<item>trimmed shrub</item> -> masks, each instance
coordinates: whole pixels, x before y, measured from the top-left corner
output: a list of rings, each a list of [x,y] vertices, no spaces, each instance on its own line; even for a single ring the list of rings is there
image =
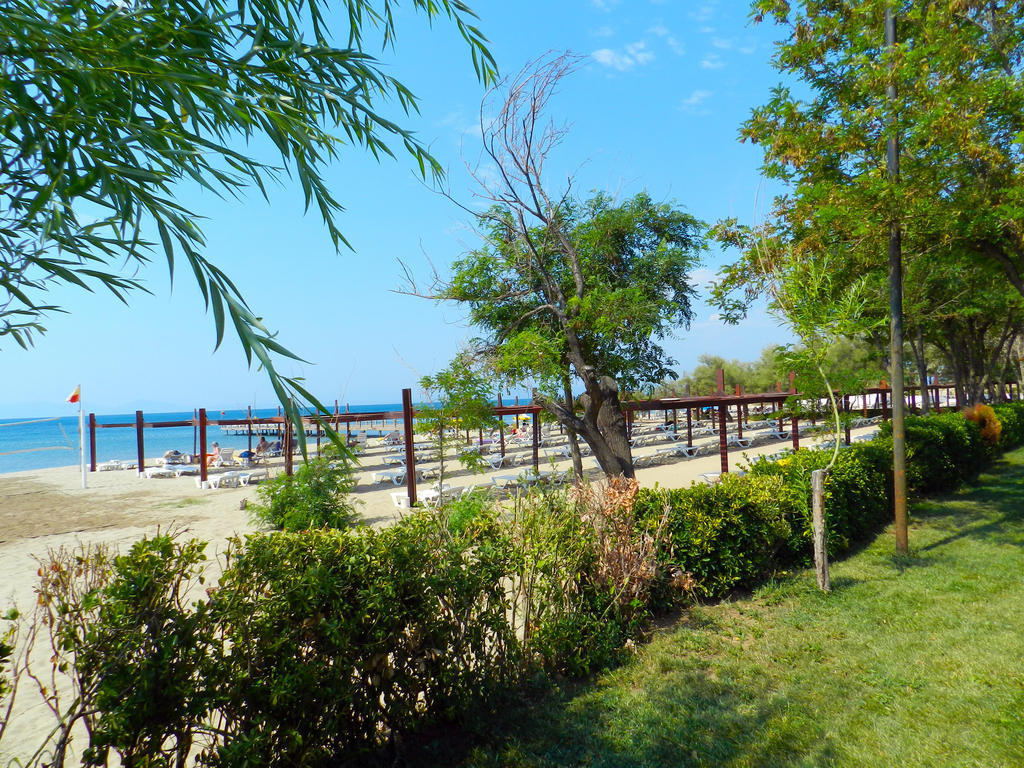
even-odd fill
[[[428,514],[413,514],[385,530],[283,532],[236,541],[218,590],[212,596],[210,610],[226,641],[210,679],[222,722],[222,739],[204,759],[207,764],[222,766],[323,766],[371,755],[389,740],[465,712],[512,679],[517,669],[515,641],[506,618],[507,602],[500,580],[509,569],[501,548],[470,548],[449,537]]]
[[[827,543],[829,555],[833,557],[843,553],[875,531],[888,520],[892,508],[891,473],[892,453],[882,443],[874,442],[857,444],[841,450],[825,481],[825,514],[828,533]],[[825,467],[832,456],[829,450],[803,450],[776,461],[761,459],[751,463],[751,475],[774,476],[782,478],[783,486],[781,490],[796,513],[785,555],[793,562],[804,565],[812,560],[811,471]]]
[[[988,456],[977,424],[969,421],[958,412],[945,412],[924,417],[907,415],[906,420],[907,474],[907,487],[910,494],[917,495],[954,490],[964,482],[975,478],[988,461]],[[891,447],[891,422],[884,422],[880,429],[880,438]]]
[[[1004,452],[1024,444],[1024,403],[1005,403],[993,406],[993,410],[1001,424],[1001,432],[998,445],[999,450]]]
[[[254,521],[269,524],[281,530],[296,531],[323,528],[343,528],[352,524],[357,516],[349,495],[357,482],[350,467],[345,461],[316,458],[300,464],[291,477],[283,474],[261,483],[257,492],[261,503],[253,505],[251,516]]]
[[[777,555],[784,550],[792,532],[791,521],[798,516],[781,477],[724,475],[720,483],[673,490],[641,490],[636,501],[637,517],[649,526],[655,525],[667,502],[669,509],[666,546],[661,553],[661,559],[666,571],[676,568],[693,576],[693,595],[708,598],[724,596],[736,588],[752,586],[775,570]]]

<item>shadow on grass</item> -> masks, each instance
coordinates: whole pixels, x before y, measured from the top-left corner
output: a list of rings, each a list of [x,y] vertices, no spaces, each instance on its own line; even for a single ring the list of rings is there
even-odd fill
[[[599,768],[673,768],[689,766],[742,766],[826,765],[836,757],[830,739],[802,717],[793,717],[787,699],[731,681],[719,680],[705,670],[689,669],[668,675],[657,685],[646,681],[641,689],[633,688],[631,700],[623,701],[620,689],[580,684],[578,696],[570,692],[540,697],[533,706],[522,702],[485,721],[479,721],[459,739],[446,739],[446,749],[438,750],[438,744],[401,762],[410,768],[445,764],[476,768],[507,766],[542,768],[584,765]],[[485,747],[476,752],[474,742]]]
[[[969,487],[958,493],[928,501],[915,506],[914,515],[928,520],[930,525],[945,525],[951,533],[919,548],[923,552],[933,551],[959,540],[970,537],[988,539],[997,543],[1017,545],[1024,544],[1024,535],[1019,526],[1007,525],[1024,521],[1024,463],[1003,459],[992,467],[996,474],[984,474],[980,480],[983,484]]]

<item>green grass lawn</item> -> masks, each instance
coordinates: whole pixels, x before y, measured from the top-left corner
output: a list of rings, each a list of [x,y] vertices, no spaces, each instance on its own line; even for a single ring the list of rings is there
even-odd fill
[[[489,728],[495,741],[463,755],[463,766],[779,766],[1024,766],[1024,450],[1008,455],[977,483],[954,495],[914,505],[910,556],[896,557],[891,529],[861,552],[832,566],[834,592],[826,596],[815,589],[813,572],[799,573],[764,587],[751,598],[690,610],[677,626],[658,632],[633,663],[588,682],[509,708]]]

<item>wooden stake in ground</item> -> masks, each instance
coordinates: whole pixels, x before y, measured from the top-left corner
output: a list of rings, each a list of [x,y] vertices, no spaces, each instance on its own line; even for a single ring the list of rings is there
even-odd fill
[[[812,505],[813,553],[818,586],[822,591],[831,592],[831,587],[826,542],[826,529],[824,515],[824,481],[827,470],[819,469],[811,472]]]

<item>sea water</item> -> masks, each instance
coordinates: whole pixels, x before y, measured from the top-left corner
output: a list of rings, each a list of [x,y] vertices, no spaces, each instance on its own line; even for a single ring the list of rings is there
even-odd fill
[[[79,423],[77,414],[71,417],[47,418],[0,419],[0,473],[79,465]],[[138,453],[134,414],[96,415],[97,424],[132,424],[124,428],[97,428],[96,433],[96,462],[100,463],[115,459],[136,459]],[[146,458],[160,457],[169,449],[188,454],[198,453],[199,436],[197,426],[149,428],[143,430],[144,452]],[[215,440],[223,447],[244,450],[249,446],[248,434],[232,435],[218,425],[209,425],[207,429],[207,451]],[[144,413],[144,422],[191,421],[195,414],[190,412]],[[401,411],[401,404],[350,405],[350,411],[360,413]],[[207,410],[208,419],[246,419],[248,412],[237,410]],[[253,418],[266,418],[279,415],[276,408],[253,410]],[[88,422],[86,418],[84,438],[87,464],[90,460]],[[352,425],[352,431],[367,429],[371,424]],[[376,435],[382,425],[375,421],[370,436]],[[254,445],[259,439],[258,435],[252,439]],[[273,443],[274,437],[267,437]]]

